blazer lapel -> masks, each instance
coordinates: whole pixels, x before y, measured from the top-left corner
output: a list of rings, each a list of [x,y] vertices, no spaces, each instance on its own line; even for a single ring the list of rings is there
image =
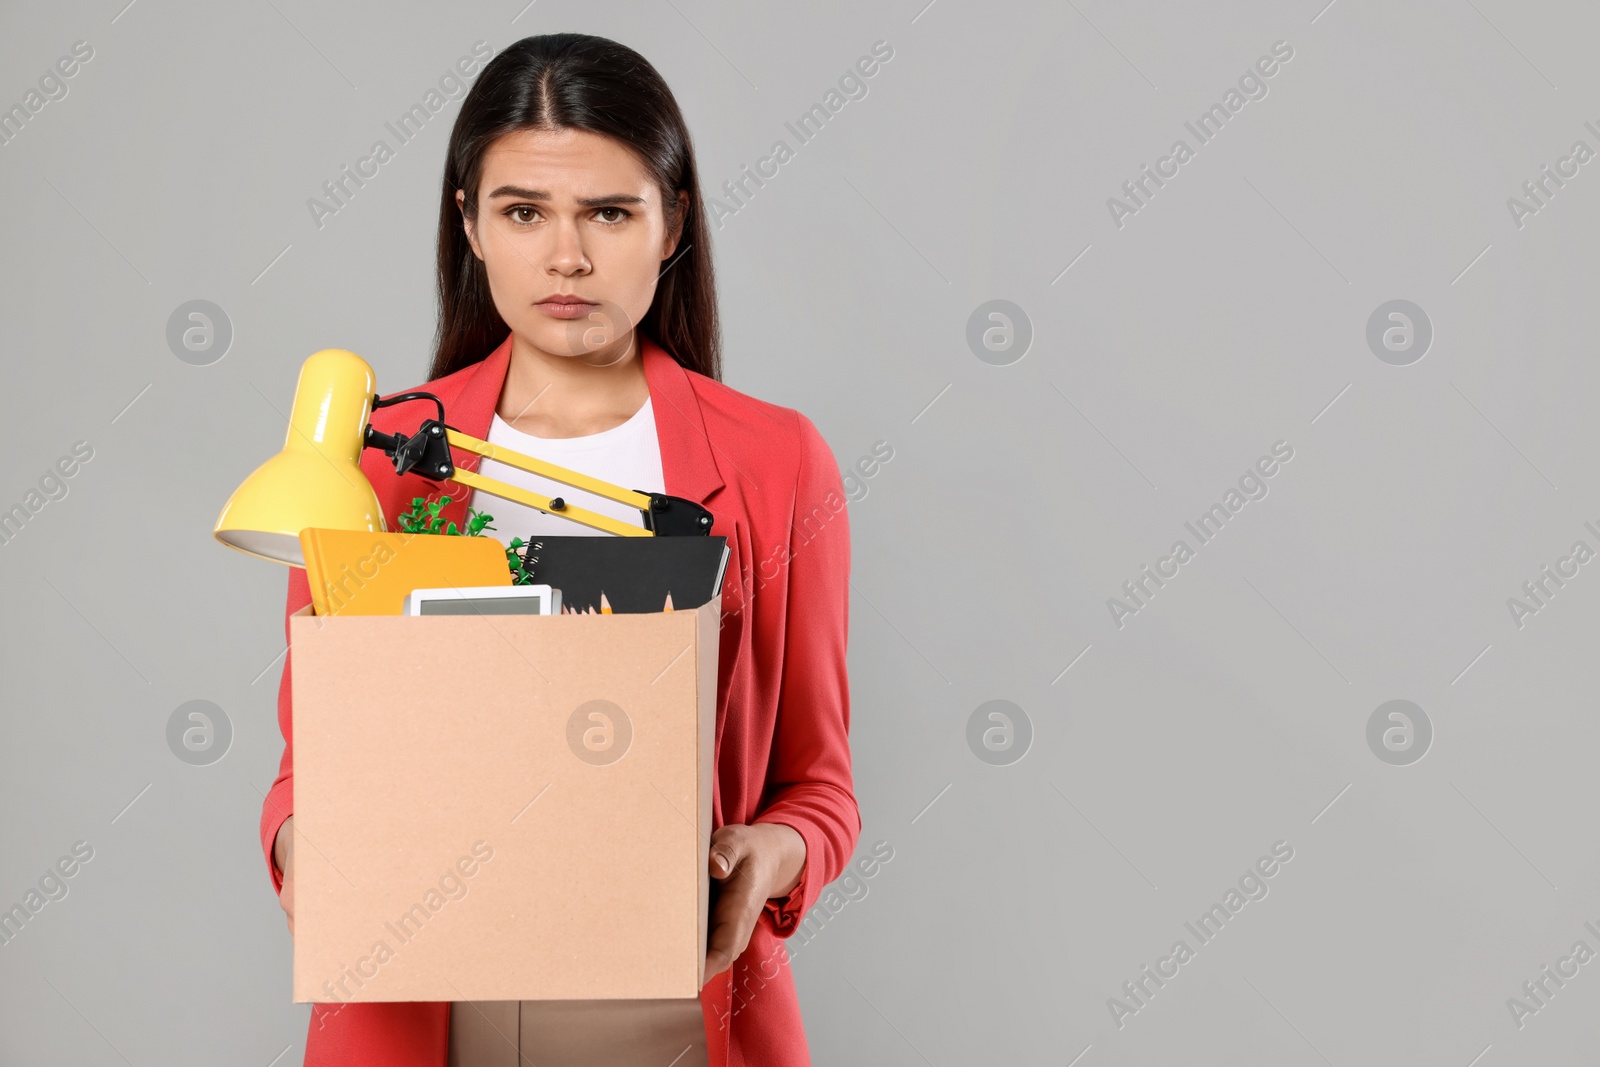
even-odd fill
[[[483,440],[487,438],[508,370],[513,335],[508,333],[502,343],[474,368],[455,398],[444,397],[448,425],[470,436]],[[455,450],[453,458],[457,465],[469,470],[476,470],[480,457],[473,453]]]
[[[445,406],[445,418],[448,426],[480,440],[487,438],[507,371],[513,335],[509,332],[501,344],[465,374],[458,392],[453,397],[440,388],[438,393]],[[473,490],[450,479],[442,485],[441,492],[452,499],[442,510],[440,516],[447,522],[455,522],[460,530],[465,527],[468,507],[474,496]],[[481,459],[478,455],[458,448],[451,448],[452,461],[460,468],[476,472]]]
[[[688,371],[656,343],[640,334],[644,366],[656,423],[666,493],[707,505],[711,497],[726,484],[717,465]]]

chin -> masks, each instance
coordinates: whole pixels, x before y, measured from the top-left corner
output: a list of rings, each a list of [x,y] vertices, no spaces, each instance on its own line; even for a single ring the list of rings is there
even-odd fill
[[[562,357],[587,357],[618,345],[618,338],[614,331],[591,319],[555,320],[535,310],[528,321],[513,324],[513,331],[540,351]]]

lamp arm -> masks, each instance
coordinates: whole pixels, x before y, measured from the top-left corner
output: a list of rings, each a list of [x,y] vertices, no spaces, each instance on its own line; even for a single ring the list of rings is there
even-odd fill
[[[364,428],[363,446],[377,448],[392,460],[397,474],[416,473],[432,481],[456,480],[461,484],[605,531],[626,536],[708,536],[714,520],[710,512],[695,501],[659,493],[632,490],[478,439],[445,424],[442,400],[430,393],[414,392],[373,400],[374,409],[414,400],[433,400],[440,418],[425,420],[414,435],[382,433],[369,424]],[[471,471],[457,469],[449,452],[452,446],[639,509],[643,528],[565,502],[561,497],[550,498]]]

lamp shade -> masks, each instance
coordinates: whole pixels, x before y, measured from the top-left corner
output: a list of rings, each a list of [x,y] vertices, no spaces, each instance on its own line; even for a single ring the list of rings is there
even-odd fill
[[[386,529],[377,495],[359,467],[376,381],[371,366],[353,352],[326,348],[311,355],[301,368],[284,449],[261,465],[234,492],[218,518],[213,534],[224,544],[257,557],[294,566],[305,566],[298,534],[307,527],[379,531]]]

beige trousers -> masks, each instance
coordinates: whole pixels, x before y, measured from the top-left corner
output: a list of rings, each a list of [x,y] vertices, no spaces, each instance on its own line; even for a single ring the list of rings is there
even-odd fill
[[[520,1053],[520,1002],[515,1001],[453,1002],[450,1020],[448,1067],[521,1067],[532,1060],[524,1060]]]
[[[448,1067],[703,1067],[707,1063],[704,1018],[698,998],[680,1000],[542,1001],[484,1001],[452,1003]]]

